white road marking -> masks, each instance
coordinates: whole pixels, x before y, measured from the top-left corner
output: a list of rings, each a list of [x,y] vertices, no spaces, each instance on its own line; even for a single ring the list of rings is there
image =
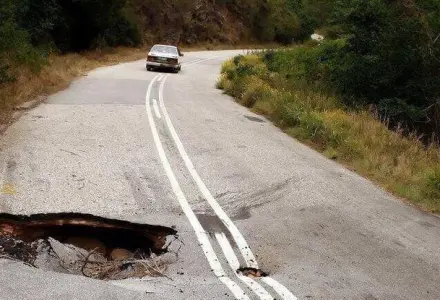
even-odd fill
[[[232,270],[235,270],[235,273],[240,280],[246,284],[249,288],[253,290],[255,294],[259,296],[260,299],[267,300],[275,300],[261,285],[251,278],[243,275],[236,272],[240,267],[239,261],[235,254],[233,249],[225,234],[223,233],[216,233],[215,235],[218,242],[223,251],[226,258]]]
[[[298,300],[287,288],[274,279],[270,277],[263,277],[261,280],[274,289],[283,299],[290,300]]]
[[[159,104],[171,135],[185,164],[193,179],[196,183],[199,189],[214,211],[231,233],[239,248],[245,260],[248,267],[257,268],[258,270],[258,265],[255,257],[243,236],[235,225],[230,219],[214,198],[198,174],[181,141],[174,127],[164,104],[163,97],[163,89],[167,76],[166,76],[159,89]]]
[[[210,57],[212,58],[201,59],[193,61],[186,63],[183,64],[186,66],[187,66],[200,63],[206,61],[218,58],[219,57]]]
[[[200,177],[186,151],[172,123],[164,103],[163,94],[164,83],[168,77],[168,75],[164,77],[164,78],[159,89],[159,104],[163,115],[169,130],[179,152],[184,161],[185,165],[202,194],[214,211],[230,232],[234,239],[245,261],[247,266],[258,269],[258,264],[256,259],[245,239],[241,233],[212,195]],[[297,299],[288,289],[273,279],[264,281],[273,288],[285,299]]]
[[[202,60],[203,59],[199,58],[191,61],[185,62],[182,63],[182,65],[188,65],[198,62]]]
[[[207,233],[203,228],[190,206],[180,186],[167,158],[154,121],[150,105],[150,99],[152,87],[158,76],[155,76],[148,87],[146,98],[146,109],[149,122],[155,144],[161,161],[171,185],[173,191],[195,232],[197,238],[210,266],[214,273],[229,289],[238,300],[250,300],[243,290],[235,282],[230,279],[224,271],[218,258],[209,240],[209,237]],[[162,84],[165,82],[165,79]]]
[[[158,100],[154,99],[153,98],[152,103],[155,114],[158,119],[161,119],[161,115],[158,107],[157,101]]]
[[[162,74],[158,76],[160,77],[157,79],[157,82],[159,82],[163,79],[164,75]]]

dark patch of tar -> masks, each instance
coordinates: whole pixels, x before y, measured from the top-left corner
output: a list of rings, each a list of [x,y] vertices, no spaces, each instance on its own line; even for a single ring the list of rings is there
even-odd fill
[[[17,162],[11,158],[12,159],[9,159],[7,163],[5,175],[6,175],[6,180],[10,180],[13,179],[15,171],[16,171],[17,166]]]
[[[231,245],[234,241],[234,240],[228,229],[224,224],[219,217],[213,215],[205,214],[196,214],[196,216],[199,221],[206,232],[213,238],[215,238],[215,233],[224,233],[228,239],[231,243]]]
[[[401,247],[406,248],[406,246],[404,244],[397,240],[393,240],[393,243]]]
[[[261,123],[265,123],[265,120],[252,116],[244,115],[244,117],[251,121]]]
[[[228,230],[227,228],[220,219],[216,216],[211,215],[207,214],[196,214],[197,218],[200,222],[203,227],[208,233],[213,234],[223,232],[227,232]]]
[[[11,159],[11,161],[10,159],[7,163],[7,166],[8,170],[14,171],[15,170],[17,165],[16,161],[15,161]]]
[[[428,228],[432,228],[437,227],[437,226],[428,222],[424,221],[422,221],[418,222],[418,223],[423,226]]]
[[[243,220],[250,219],[252,215],[249,207],[241,207],[235,212],[233,216],[233,220]]]
[[[148,192],[145,183],[144,184],[145,179],[143,180],[137,176],[135,170],[131,169],[127,167],[128,168],[124,168],[124,176],[128,183],[131,189],[132,193],[133,196],[138,205],[145,210],[146,210],[152,205],[151,201],[151,197],[148,196]]]

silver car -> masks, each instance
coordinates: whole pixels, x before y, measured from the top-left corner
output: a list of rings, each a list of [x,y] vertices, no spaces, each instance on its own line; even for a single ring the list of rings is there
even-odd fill
[[[146,65],[147,70],[150,71],[156,69],[163,68],[170,69],[177,74],[181,69],[181,65],[179,59],[183,55],[180,51],[176,46],[164,45],[158,45],[153,46],[148,54]]]

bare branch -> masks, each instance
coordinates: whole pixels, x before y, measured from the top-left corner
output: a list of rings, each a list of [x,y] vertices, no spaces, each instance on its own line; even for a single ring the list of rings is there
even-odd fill
[[[435,44],[440,37],[440,32],[434,40],[433,39],[433,44]]]
[[[81,268],[81,273],[86,277],[91,277],[87,275],[86,275],[84,271],[85,268],[89,261],[89,259],[91,256],[92,255],[96,252],[98,248],[96,248],[89,252],[90,253],[86,256],[83,266]]]

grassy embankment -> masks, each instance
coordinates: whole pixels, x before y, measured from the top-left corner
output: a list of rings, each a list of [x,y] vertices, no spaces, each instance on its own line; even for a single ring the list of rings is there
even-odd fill
[[[266,116],[287,133],[342,164],[377,183],[387,190],[427,211],[440,213],[440,149],[433,145],[427,147],[415,136],[403,136],[401,132],[389,130],[386,125],[378,120],[374,113],[365,109],[349,109],[328,89],[301,82],[299,74],[307,72],[305,64],[298,63],[292,67],[291,61],[304,54],[303,48],[299,47],[288,51],[274,52],[259,55],[239,56],[225,63],[222,68],[222,74],[217,85],[240,103],[255,112]],[[289,72],[285,72],[288,65],[290,68]]]

